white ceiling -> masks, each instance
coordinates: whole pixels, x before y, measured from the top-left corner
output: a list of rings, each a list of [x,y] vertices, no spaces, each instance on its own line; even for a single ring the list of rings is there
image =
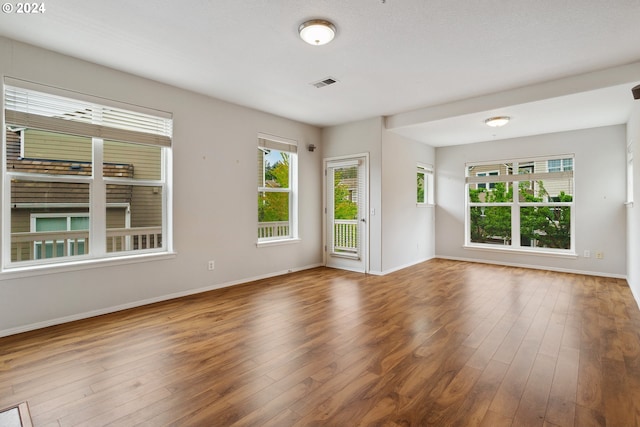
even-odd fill
[[[556,81],[571,84],[573,76],[633,63],[640,64],[640,0],[573,0],[553,1],[507,0],[216,0],[57,0],[45,3],[46,11],[38,15],[0,14],[0,35],[243,105],[319,126],[329,126],[377,116],[387,116],[387,126],[398,133],[438,146],[626,122],[633,100],[629,89],[640,81],[640,74],[624,73],[624,77],[596,80],[568,91],[546,83]],[[332,43],[319,47],[307,45],[298,38],[297,28],[305,19],[322,18],[333,21],[339,32]],[[485,118],[495,113],[512,115],[512,123],[494,131],[482,125]],[[543,97],[519,96],[519,88],[536,87],[548,88]],[[329,76],[339,83],[319,89],[310,84]],[[506,94],[502,102],[497,101],[496,94]],[[494,103],[477,102],[487,96]]]

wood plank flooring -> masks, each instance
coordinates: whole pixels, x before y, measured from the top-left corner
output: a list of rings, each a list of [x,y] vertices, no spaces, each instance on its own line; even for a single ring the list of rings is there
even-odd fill
[[[640,419],[640,312],[624,280],[442,260],[433,260],[381,277],[319,268],[133,309],[0,339],[0,408],[27,400],[35,426],[430,426],[580,426],[637,426]]]

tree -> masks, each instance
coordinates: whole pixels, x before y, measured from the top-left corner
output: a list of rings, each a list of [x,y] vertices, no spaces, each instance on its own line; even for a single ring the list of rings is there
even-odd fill
[[[261,192],[258,196],[258,222],[266,222],[289,221],[289,193],[285,192]],[[289,153],[280,152],[281,159],[274,164],[267,164],[265,167],[265,186],[272,188],[289,188]]]
[[[505,244],[511,240],[511,208],[508,206],[479,206],[471,208],[471,241],[477,243],[491,243],[500,238]],[[489,192],[486,188],[472,189],[470,188],[469,192],[470,202],[500,203],[511,202],[513,199],[513,188],[502,182],[497,182]]]
[[[352,200],[352,193],[350,193],[348,185],[343,181],[346,179],[350,179],[354,180],[357,176],[357,171],[355,167],[340,169],[336,169],[334,173],[334,219],[343,219],[348,220],[357,219],[358,213],[358,207],[356,202]]]
[[[566,249],[570,249],[571,239],[570,233],[571,229],[571,211],[569,206],[538,206],[534,207],[521,207],[521,239],[523,242],[528,241],[536,241],[538,247]],[[557,202],[572,202],[572,196],[567,194],[563,191],[556,197],[551,197],[545,187],[543,181],[537,181],[538,195],[536,196],[520,188],[520,193],[523,201],[530,202],[541,202],[554,199]]]
[[[537,247],[569,249],[571,242],[571,206],[522,206],[520,210],[520,238],[522,246],[531,246],[535,243]],[[471,241],[475,243],[491,243],[501,238],[506,245],[511,239],[511,206],[473,206],[470,211],[471,225],[470,229]],[[513,190],[504,183],[497,182],[492,189],[488,190],[484,188],[474,189],[469,188],[469,200],[473,203],[500,203],[513,201]],[[556,197],[551,197],[544,185],[544,181],[536,181],[537,194],[531,190],[531,185],[527,182],[520,182],[518,190],[519,201],[527,203],[540,203],[551,200],[555,202],[572,202],[572,196],[562,192]]]

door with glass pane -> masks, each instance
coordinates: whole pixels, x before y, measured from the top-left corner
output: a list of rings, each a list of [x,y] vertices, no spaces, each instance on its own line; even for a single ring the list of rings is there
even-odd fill
[[[356,157],[330,160],[325,162],[326,180],[325,205],[326,219],[325,235],[326,265],[331,267],[363,272],[367,272],[367,222],[366,157]]]

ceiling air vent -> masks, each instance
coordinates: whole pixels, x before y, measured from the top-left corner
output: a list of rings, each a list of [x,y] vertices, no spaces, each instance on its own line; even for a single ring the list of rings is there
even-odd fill
[[[320,88],[337,83],[337,80],[331,77],[329,77],[322,80],[312,83],[311,84],[317,88]]]

